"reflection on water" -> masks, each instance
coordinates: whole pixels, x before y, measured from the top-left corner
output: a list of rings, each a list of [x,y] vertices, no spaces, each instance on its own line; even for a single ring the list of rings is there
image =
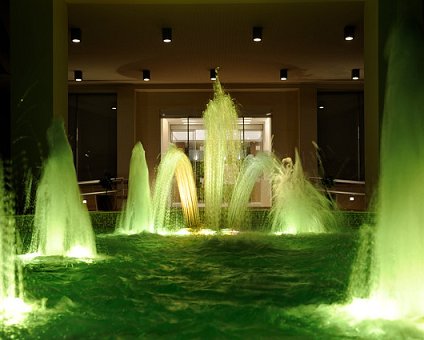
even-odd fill
[[[59,334],[65,338],[118,338],[183,336],[188,338],[233,337],[239,338],[254,337],[312,336],[320,338],[369,335],[371,322],[351,325],[353,321],[343,317],[342,307],[334,304],[344,302],[348,278],[357,239],[356,233],[303,236],[274,236],[255,233],[242,233],[232,236],[163,236],[148,234],[126,236],[101,235],[97,237],[97,246],[100,257],[90,262],[58,257],[43,257],[25,264],[25,280],[27,299],[39,304],[37,311],[29,315],[24,325],[2,329],[0,336],[23,338],[50,338]],[[417,329],[405,323],[373,322],[373,336],[379,332],[394,334],[404,331],[414,335]]]

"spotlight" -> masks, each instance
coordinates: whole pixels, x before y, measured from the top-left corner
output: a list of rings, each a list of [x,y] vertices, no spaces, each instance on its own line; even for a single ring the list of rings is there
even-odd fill
[[[143,81],[150,81],[150,70],[145,69],[142,71]]]
[[[253,27],[252,36],[253,41],[256,42],[261,42],[262,40],[262,27]]]
[[[358,69],[352,69],[351,76],[352,80],[358,80],[360,77],[360,70]]]
[[[162,28],[162,38],[163,42],[168,43],[170,43],[172,40],[172,28],[166,27],[168,28]]]
[[[353,40],[354,38],[355,31],[355,27],[350,25],[346,26],[345,25],[344,32],[344,39],[348,41]]]
[[[281,69],[280,72],[280,80],[287,80],[288,78],[288,70],[286,69]]]
[[[216,69],[210,69],[210,80],[215,81],[217,76]]]
[[[75,70],[74,73],[74,80],[78,82],[81,82],[83,79],[83,75],[81,70]]]
[[[74,43],[80,43],[81,41],[81,30],[78,28],[71,28],[71,33],[70,31],[71,37],[71,41]]]

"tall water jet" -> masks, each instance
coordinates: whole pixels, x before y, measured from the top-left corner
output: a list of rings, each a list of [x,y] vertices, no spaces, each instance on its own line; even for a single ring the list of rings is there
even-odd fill
[[[14,215],[13,200],[10,190],[6,190],[5,186],[3,166],[0,159],[0,323],[13,323],[18,322],[23,313],[27,312],[31,309],[23,301],[23,280],[22,269],[16,255],[17,253],[17,238]]]
[[[173,183],[174,175],[177,183],[180,196],[182,209],[187,227],[197,229],[200,227],[200,221],[195,183],[191,164],[188,158],[181,149],[178,149],[175,145],[170,144],[169,148],[161,161],[159,166],[154,189],[153,204],[153,216],[154,228],[156,232],[164,232],[167,228],[165,225],[165,216],[169,206],[170,195]]]
[[[274,194],[273,205],[271,209],[272,221],[272,232],[286,234],[313,233],[323,233],[335,230],[336,226],[336,221],[333,212],[333,208],[331,203],[305,176],[299,155],[296,149],[295,156],[295,162],[294,165],[291,158],[284,158],[273,179],[273,190]]]
[[[118,223],[116,230],[117,233],[132,234],[140,233],[144,231],[153,232],[152,213],[152,206],[149,179],[149,174],[145,156],[145,152],[142,145],[139,141],[133,148],[130,164],[128,187],[128,197]]]
[[[424,136],[423,132],[424,122],[424,28],[420,1],[399,1],[398,20],[390,36],[387,81],[381,140],[381,150],[380,179],[378,191],[377,219],[370,284],[370,292],[367,300],[363,301],[364,307],[360,311],[367,313],[372,310],[370,317],[405,318],[422,319],[424,315],[424,260],[424,211],[423,207],[424,189],[422,182],[424,174]],[[353,296],[353,301],[358,296]]]
[[[82,203],[72,156],[72,152],[65,133],[62,121],[54,120],[46,133],[49,147],[49,156],[44,166],[42,176],[36,192],[36,204],[34,220],[34,228],[29,251],[38,255],[51,256],[62,256],[91,258],[96,256],[95,238],[86,204]]]
[[[207,227],[215,230],[220,227],[221,219],[221,212],[223,203],[229,200],[225,192],[230,193],[237,177],[241,147],[239,134],[237,124],[238,117],[235,105],[230,96],[224,92],[217,77],[214,86],[214,97],[208,104],[203,116],[206,131],[206,135],[204,155],[204,184],[205,206],[205,223]]]
[[[228,208],[227,221],[227,226],[234,229],[238,230],[247,229],[243,226],[246,222],[249,200],[254,186],[258,179],[263,175],[271,180],[273,174],[279,165],[274,156],[268,153],[262,152],[254,156],[249,154],[243,161],[242,166],[236,181]]]

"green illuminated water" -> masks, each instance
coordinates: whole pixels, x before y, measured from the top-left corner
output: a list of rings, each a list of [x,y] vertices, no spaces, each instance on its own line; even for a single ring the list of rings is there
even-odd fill
[[[334,208],[331,203],[322,192],[317,189],[305,176],[299,155],[296,149],[295,159],[295,163],[289,158],[284,158],[273,177],[273,188],[274,196],[273,205],[271,209],[272,219],[272,232],[287,234],[312,233],[323,233],[337,230],[334,214]]]
[[[256,233],[249,233],[232,236],[200,236],[178,237],[145,233],[134,235],[97,235],[97,246],[100,256],[90,263],[70,259],[43,257],[26,265],[24,273],[27,299],[40,304],[44,300],[46,305],[32,312],[22,325],[0,328],[0,338],[37,339],[65,338],[70,339],[196,338],[201,339],[255,338],[344,339],[413,339],[423,335],[406,323],[374,320],[357,324],[343,315],[335,304],[344,301],[350,267],[356,250],[357,234],[353,232],[342,234],[336,233],[274,236]]]
[[[153,232],[154,231],[152,219],[152,207],[149,178],[149,173],[146,161],[144,148],[139,141],[133,148],[130,163],[127,200],[124,207],[117,226],[116,231],[118,233],[133,234],[145,231]]]
[[[263,175],[271,181],[272,176],[278,164],[273,155],[266,153],[260,153],[255,156],[250,155],[244,159],[241,169],[236,181],[228,208],[227,223],[227,227],[237,230],[244,230],[249,229],[246,225],[246,220],[248,212],[248,205],[252,192],[254,186],[258,179]]]
[[[363,312],[374,308],[374,317],[382,317],[396,319],[422,320],[424,316],[424,224],[424,211],[423,207],[424,195],[423,177],[424,171],[424,81],[424,28],[420,3],[416,1],[399,3],[399,18],[390,38],[388,48],[389,53],[385,107],[383,119],[381,147],[381,169],[378,196],[376,230],[363,243],[373,245],[370,255],[359,258],[352,274],[352,282],[358,282],[358,278],[363,277],[364,294],[353,293],[351,297],[354,302],[358,298],[368,298],[359,302],[364,305]]]
[[[221,213],[223,203],[228,203],[239,169],[239,161],[241,149],[240,140],[237,124],[238,117],[234,102],[229,95],[224,92],[218,79],[214,84],[214,98],[208,104],[203,116],[206,133],[204,156],[204,178],[205,212],[205,224],[207,228],[218,230],[221,226]]]
[[[10,192],[10,190],[6,190],[4,178],[3,165],[0,159],[0,322],[7,317],[8,310],[12,300],[19,298],[23,298],[22,273],[20,265],[17,261],[16,257],[17,251],[16,236],[13,202],[13,197]]]
[[[72,152],[61,121],[53,121],[47,132],[49,147],[49,156],[45,163],[42,176],[37,188],[34,222],[34,230],[29,251],[38,255],[53,256],[94,257],[96,253],[94,234],[86,205],[82,203],[73,162]]]
[[[197,228],[200,224],[195,183],[191,164],[184,152],[171,143],[169,148],[163,157],[158,168],[154,189],[153,202],[153,218],[155,231],[160,233],[167,232],[170,227],[166,222],[166,215],[169,211],[171,197],[170,196],[175,175],[177,182],[186,224],[187,227]],[[176,229],[184,226],[170,226]]]

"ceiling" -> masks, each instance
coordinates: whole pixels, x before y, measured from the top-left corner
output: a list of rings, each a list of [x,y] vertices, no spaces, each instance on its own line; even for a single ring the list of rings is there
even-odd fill
[[[220,67],[219,73],[221,81],[236,84],[280,84],[279,69],[288,68],[289,83],[327,83],[350,82],[351,68],[359,68],[363,77],[363,1],[300,1],[274,1],[257,3],[250,1],[227,4],[220,2],[215,4],[201,3],[139,3],[111,4],[77,1],[68,3],[69,27],[80,27],[83,41],[79,44],[69,44],[68,79],[73,81],[73,70],[83,70],[85,82],[143,83],[140,70],[149,69],[151,73],[151,84],[195,84],[210,83],[209,72],[210,68]],[[344,41],[343,30],[345,25],[355,25],[357,34],[353,41]],[[252,42],[252,26],[263,26],[263,41],[259,43]],[[162,27],[172,27],[173,41],[168,44],[162,43],[161,32]]]

